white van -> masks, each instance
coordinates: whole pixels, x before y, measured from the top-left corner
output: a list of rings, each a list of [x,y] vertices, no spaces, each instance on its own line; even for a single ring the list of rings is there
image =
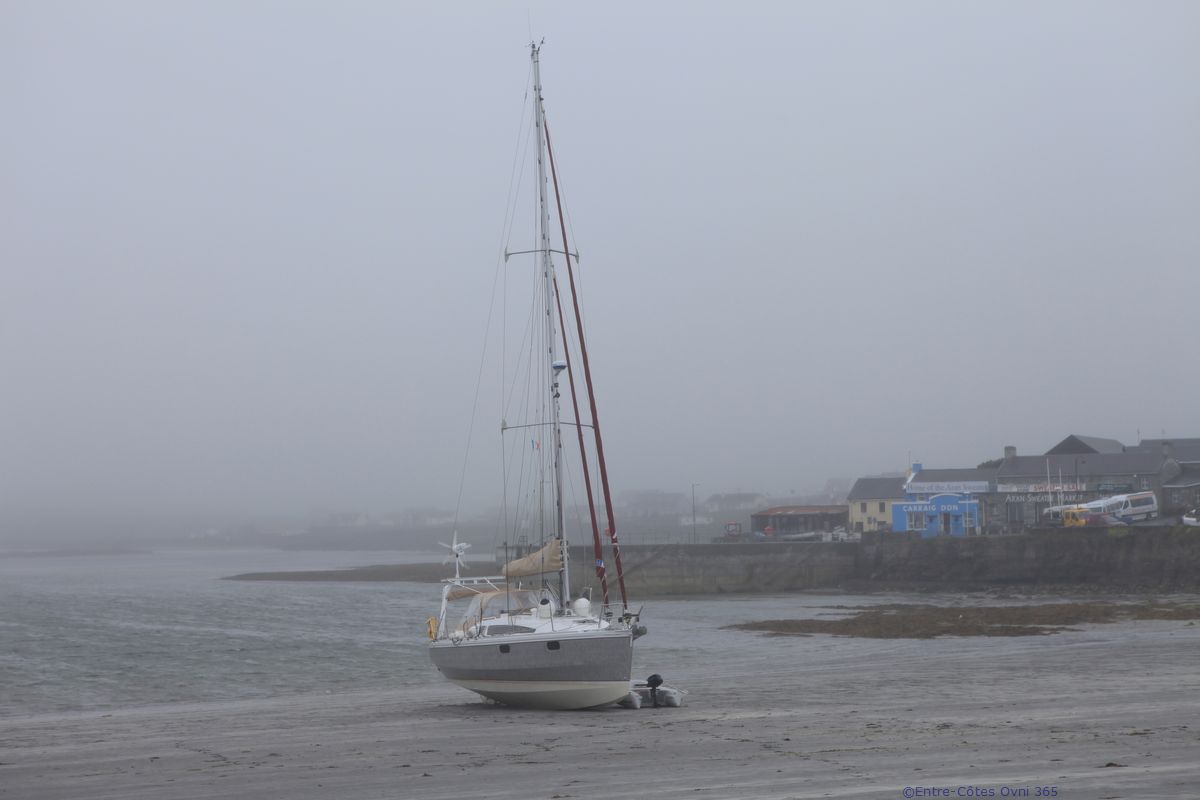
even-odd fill
[[[1117,495],[1081,504],[1081,507],[1092,513],[1105,514],[1120,516],[1121,510],[1125,502],[1126,495]]]
[[[1142,520],[1152,519],[1158,517],[1158,505],[1156,495],[1151,491],[1122,495],[1106,498],[1106,501],[1120,501],[1120,506],[1114,510],[1108,511],[1127,523]]]

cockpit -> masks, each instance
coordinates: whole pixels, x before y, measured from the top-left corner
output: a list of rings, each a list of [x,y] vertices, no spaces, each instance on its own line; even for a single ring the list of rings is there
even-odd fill
[[[473,596],[462,619],[461,628],[465,630],[485,623],[490,619],[527,613],[537,613],[541,616],[552,616],[555,610],[554,600],[548,591],[525,589],[512,589],[485,592]]]

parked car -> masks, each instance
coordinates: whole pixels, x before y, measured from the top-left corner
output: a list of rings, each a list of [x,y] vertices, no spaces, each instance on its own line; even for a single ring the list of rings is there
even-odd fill
[[[1181,523],[1186,526],[1200,527],[1200,507],[1198,507],[1189,511],[1181,517]]]

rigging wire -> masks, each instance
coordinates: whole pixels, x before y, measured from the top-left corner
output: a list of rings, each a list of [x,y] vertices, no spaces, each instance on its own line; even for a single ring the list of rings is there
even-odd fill
[[[574,228],[565,177],[559,173],[557,189],[565,222],[570,234],[570,242],[575,243],[575,252],[579,253],[578,239]],[[583,328],[587,330],[589,326],[587,322],[586,293],[584,286],[584,270],[581,259],[577,256],[575,260],[577,286],[576,297]],[[581,359],[578,337],[568,326],[568,330],[563,331],[561,338],[565,349],[570,348],[579,358],[573,360],[572,363],[580,363]],[[601,490],[599,474],[592,474],[590,470],[586,470],[591,476],[592,491],[598,496]],[[581,457],[588,457],[581,453]]]
[[[526,172],[524,168],[528,154],[528,143],[533,127],[525,127],[528,120],[527,109],[529,102],[531,78],[533,68],[531,63],[525,77],[523,100],[510,179],[510,189],[506,199],[506,217],[504,226],[502,250],[506,253],[511,242],[512,230],[517,202]],[[502,295],[502,316],[500,358],[499,402],[503,422],[505,385],[506,381],[508,283],[507,256],[502,263],[503,280]],[[506,542],[511,538],[508,526],[508,478],[505,436],[502,429],[500,438],[501,496],[501,513],[504,524],[493,533],[492,550],[497,550],[496,537],[502,533]],[[518,155],[520,155],[520,167],[518,168]]]
[[[607,473],[601,432],[583,328],[583,319],[580,312],[578,291],[571,263],[569,244],[561,206],[561,196],[551,137],[544,116],[541,120],[545,138],[546,153],[549,159],[559,213],[564,255],[574,309],[574,315],[577,326],[578,341],[590,410],[594,441],[599,468],[606,516],[608,521],[607,531],[610,542],[610,550],[614,560],[623,609],[627,609],[627,593],[624,579],[616,525]],[[593,515],[594,544],[597,558],[597,574],[603,584],[605,571],[600,562],[602,546],[601,539],[595,527],[595,516]],[[608,602],[607,591],[604,601]]]
[[[498,255],[484,332],[484,342],[481,352],[461,472],[453,520],[453,529],[457,530],[462,507],[462,501],[478,406],[491,329],[496,303],[496,296],[501,277],[505,272],[503,259]],[[521,131],[525,129],[526,115],[525,107],[529,104],[529,75],[532,71],[531,65],[525,80],[525,90],[517,138],[518,144],[514,153],[506,201],[506,208],[500,238],[502,243],[511,237],[511,227],[515,212],[513,198],[514,194],[519,188],[517,163],[520,152]]]
[[[575,252],[579,253],[579,241],[573,225],[569,199],[564,176],[560,174],[559,179],[560,183],[559,190],[559,195],[561,199],[564,219],[570,235],[570,241],[575,244]],[[585,303],[586,293],[583,287],[584,269],[582,265],[582,259],[577,256],[575,260],[576,273],[578,284],[578,296],[580,307],[580,314],[583,319],[585,331],[588,327]]]
[[[517,370],[510,388],[501,386],[501,416],[505,425],[509,419],[524,419],[528,412],[519,409],[527,407],[530,382],[526,372],[526,378],[522,380],[521,365],[527,366],[532,363],[532,359],[522,359],[513,367]],[[503,492],[502,508],[506,522],[509,518],[508,504],[510,475],[514,473],[509,458],[506,454],[507,438],[501,430],[501,446],[502,460],[501,465]],[[526,324],[519,351],[524,351],[527,343],[531,349],[536,301],[531,300],[529,313],[526,318]],[[520,497],[525,459],[527,452],[524,448],[517,448],[513,453],[521,455],[522,471],[516,473],[519,477],[514,498]],[[514,392],[519,387],[524,388],[525,392],[521,399],[521,406],[514,407]],[[515,527],[511,532],[506,526],[503,532],[506,537],[511,533],[516,534]],[[513,510],[514,521],[519,510],[519,506]],[[502,360],[506,360],[507,353],[502,353]],[[503,396],[507,389],[508,393],[507,401]]]

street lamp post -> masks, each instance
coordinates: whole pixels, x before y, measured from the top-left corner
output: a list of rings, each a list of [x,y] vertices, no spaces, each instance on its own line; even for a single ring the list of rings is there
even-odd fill
[[[697,544],[696,514],[695,501],[695,488],[701,484],[695,483],[691,483],[692,497],[692,512],[693,544]]]

